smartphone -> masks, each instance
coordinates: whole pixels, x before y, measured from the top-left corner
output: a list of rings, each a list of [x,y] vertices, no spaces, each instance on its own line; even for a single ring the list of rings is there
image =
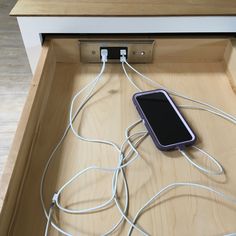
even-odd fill
[[[168,93],[165,90],[160,89],[156,90],[136,93],[133,97],[133,102],[139,114],[144,122],[144,124],[157,148],[163,151],[166,151],[176,149],[181,149],[185,147],[193,144],[196,140],[196,136],[180,112],[172,99]]]

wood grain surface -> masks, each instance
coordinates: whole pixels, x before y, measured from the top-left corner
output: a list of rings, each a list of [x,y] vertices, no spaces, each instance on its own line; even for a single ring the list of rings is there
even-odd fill
[[[0,226],[1,233],[7,232],[11,235],[42,235],[46,224],[39,199],[39,184],[44,166],[52,150],[62,134],[68,122],[68,111],[71,99],[78,90],[94,78],[100,69],[100,65],[79,63],[79,57],[72,59],[66,55],[76,46],[79,51],[79,45],[76,39],[61,40],[45,44],[24,113],[25,117],[21,121],[11,154],[18,158],[9,188],[7,198],[1,213]],[[139,146],[141,158],[134,162],[126,171],[130,195],[129,217],[133,217],[139,208],[155,193],[167,184],[178,181],[197,182],[211,186],[232,196],[236,196],[235,146],[236,128],[230,123],[205,112],[197,110],[184,110],[183,113],[199,137],[197,145],[214,155],[221,162],[225,169],[225,175],[216,177],[208,177],[198,171],[176,152],[167,153],[158,151],[149,137]],[[137,65],[137,69],[171,89],[178,91],[186,95],[206,101],[232,114],[236,115],[236,95],[230,83],[231,71],[228,62],[235,59],[235,51],[228,39],[162,39],[157,39],[153,64]],[[138,221],[139,225],[152,235],[221,235],[235,231],[236,206],[217,197],[213,194],[202,190],[185,187],[170,192],[157,201]],[[139,118],[131,100],[132,95],[135,91],[124,75],[119,64],[109,64],[94,96],[74,123],[77,130],[84,136],[108,139],[120,144],[124,138],[124,131],[127,126]],[[45,198],[48,208],[53,193],[67,180],[78,171],[90,165],[113,167],[117,164],[117,153],[108,146],[87,143],[79,141],[69,132],[61,147],[56,154],[56,158],[47,176],[45,187]],[[85,208],[99,203],[109,198],[111,194],[111,174],[90,172],[70,186],[61,197],[61,202],[69,208]],[[62,227],[74,235],[79,232],[83,235],[101,235],[118,220],[119,214],[116,208],[112,208],[95,214],[81,215],[69,215],[56,211],[55,216]],[[153,88],[142,81],[133,73],[129,72],[137,84],[145,90]],[[129,226],[125,223],[114,235],[125,235]],[[207,161],[202,161],[198,153],[191,150],[190,151],[200,163],[210,166]],[[193,56],[202,51],[208,50],[203,58]],[[189,104],[183,100],[174,98],[178,104]],[[59,235],[52,228],[49,235]],[[135,130],[144,130],[143,124]],[[119,200],[125,200],[122,192]],[[168,50],[172,44],[173,54]],[[123,188],[119,181],[119,192]],[[134,236],[139,234],[134,231]]]
[[[8,15],[16,0],[1,0],[0,3],[0,179],[1,179],[6,160],[10,149],[20,116],[28,92],[31,75],[30,69],[16,19]],[[2,204],[2,200],[0,197],[0,207]]]
[[[178,0],[180,1],[172,0],[167,1],[165,0],[140,0],[136,1],[132,0],[71,0],[67,1],[45,0],[19,0],[11,12],[11,15],[15,15],[60,16],[156,16],[171,15],[169,16],[180,15],[236,15],[236,0],[192,0],[194,1],[186,0]]]

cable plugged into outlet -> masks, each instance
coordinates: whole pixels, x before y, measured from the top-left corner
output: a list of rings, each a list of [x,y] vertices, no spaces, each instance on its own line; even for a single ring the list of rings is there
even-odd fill
[[[125,62],[127,58],[127,53],[126,49],[121,49],[120,52],[120,62]]]
[[[106,49],[101,49],[101,61],[103,62],[107,62],[108,54],[108,50]]]
[[[120,59],[120,52],[122,51],[126,52],[125,54],[126,60],[127,58],[128,52],[128,48],[126,47],[102,47],[100,48],[101,56],[101,60],[102,58],[102,52],[103,50],[107,50],[107,59],[110,61],[119,61]]]
[[[88,40],[79,40],[80,57],[80,61],[84,63],[100,63],[102,60],[102,55],[101,53],[103,49],[107,49],[107,63],[120,63],[121,50],[125,50],[126,54],[124,56],[129,63],[152,63],[153,57],[153,48],[156,40],[148,39],[119,39],[109,40],[103,39],[97,40],[92,39]]]

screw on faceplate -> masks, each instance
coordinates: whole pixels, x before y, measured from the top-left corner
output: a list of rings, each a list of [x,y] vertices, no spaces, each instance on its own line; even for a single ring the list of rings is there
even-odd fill
[[[133,55],[139,55],[144,56],[145,55],[145,51],[140,51],[142,52],[138,51],[133,51]]]

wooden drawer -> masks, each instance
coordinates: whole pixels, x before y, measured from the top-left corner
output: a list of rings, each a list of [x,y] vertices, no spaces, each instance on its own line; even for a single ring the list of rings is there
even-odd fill
[[[48,158],[64,131],[68,123],[68,113],[71,100],[76,91],[95,77],[101,68],[99,64],[82,64],[79,60],[79,38],[45,39],[41,56],[22,115],[11,151],[6,169],[7,173],[1,182],[1,194],[4,199],[0,220],[0,235],[43,235],[46,222],[40,202],[39,187],[43,169]],[[152,64],[134,66],[146,75],[172,89],[181,93],[210,103],[236,116],[236,50],[232,38],[172,38],[156,37],[154,60]],[[134,216],[138,209],[152,196],[167,184],[174,182],[197,182],[212,186],[232,196],[236,196],[236,144],[236,129],[233,124],[200,110],[182,110],[196,132],[198,137],[198,145],[217,157],[224,167],[226,172],[224,176],[210,177],[206,176],[191,166],[176,152],[163,153],[157,150],[148,136],[139,149],[142,157],[126,169],[130,195],[129,216]],[[138,224],[152,235],[221,235],[236,231],[236,206],[202,190],[184,187],[169,192],[160,199],[139,219]],[[124,131],[127,126],[139,118],[130,98],[135,91],[125,77],[120,64],[107,64],[102,82],[98,85],[99,91],[89,102],[82,114],[75,120],[75,127],[86,136],[110,139],[118,143],[124,141]],[[89,144],[79,141],[69,132],[61,147],[56,154],[56,159],[53,163],[46,178],[45,199],[48,208],[53,193],[67,180],[78,171],[92,164],[100,166],[113,167],[117,164],[117,155],[111,148],[94,144]],[[73,184],[63,195],[62,202],[72,207],[83,208],[97,204],[111,196],[111,174],[89,173]],[[101,235],[119,219],[119,211],[114,207],[96,214],[80,215],[68,215],[57,212],[59,224],[74,235],[79,231],[84,235]],[[144,90],[154,89],[142,81],[133,72],[128,72]],[[115,235],[126,235],[128,225],[124,224]],[[178,104],[190,104],[183,100],[175,98]],[[59,235],[52,228],[49,235]],[[139,235],[134,231],[134,235]]]

